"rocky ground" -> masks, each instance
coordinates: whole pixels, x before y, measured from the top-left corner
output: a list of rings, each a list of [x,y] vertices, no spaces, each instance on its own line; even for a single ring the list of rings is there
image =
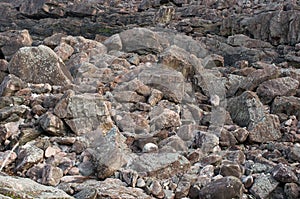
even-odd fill
[[[126,1],[90,0],[45,0],[41,1],[21,0],[0,0],[0,140],[0,198],[77,198],[82,199],[105,198],[142,199],[146,198],[255,199],[300,199],[300,68],[300,34],[300,5],[298,1],[246,0],[232,0],[228,1],[210,0],[197,1],[187,0],[130,0]]]

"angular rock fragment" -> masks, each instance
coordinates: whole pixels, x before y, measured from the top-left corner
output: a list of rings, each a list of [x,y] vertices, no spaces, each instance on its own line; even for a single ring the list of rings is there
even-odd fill
[[[100,95],[94,94],[89,94],[75,95],[74,92],[66,92],[65,94],[58,103],[55,107],[54,112],[55,115],[64,120],[74,133],[78,135],[83,134],[90,132],[99,128],[104,132],[108,131],[111,127],[112,123],[107,105]]]
[[[57,188],[56,188],[49,186],[41,185],[34,181],[27,178],[14,177],[8,176],[1,176],[0,174],[0,190],[1,188],[0,194],[4,194],[5,196],[8,192],[9,193],[14,197],[25,198],[60,198],[73,199],[73,197],[67,194],[63,191]]]
[[[250,191],[255,197],[260,198],[267,198],[274,189],[278,186],[279,182],[277,181],[270,175],[260,174],[255,180],[253,185],[250,189]]]
[[[14,75],[10,74],[4,78],[0,86],[0,96],[12,96],[18,91],[25,87],[25,83],[19,78]]]
[[[300,98],[292,96],[282,96],[280,97],[276,97],[273,102],[271,108],[271,113],[275,114],[279,114],[294,115],[299,119],[300,117],[300,112],[298,111],[300,108]]]
[[[184,87],[185,89],[184,81],[185,81],[184,77],[181,73],[162,66],[163,65],[153,65],[153,66],[143,69],[138,75],[138,79],[145,84],[162,92],[165,98],[171,101],[177,102],[181,102],[184,96]]]
[[[211,182],[204,186],[199,192],[199,198],[204,199],[218,198],[227,199],[238,198],[242,198],[243,190],[243,185],[241,181],[237,178],[232,176],[227,176],[229,177],[224,177],[220,179]]]
[[[280,163],[274,167],[272,171],[272,175],[274,178],[275,179],[280,182],[287,183],[297,182],[298,180],[298,178],[294,172],[287,166]]]
[[[162,51],[162,47],[160,43],[160,39],[158,34],[148,29],[144,28],[136,28],[124,31],[119,34],[122,42],[122,50],[126,52],[135,52],[139,54],[144,54],[151,53],[156,54]]]
[[[164,109],[160,114],[152,118],[151,119],[150,123],[151,127],[150,126],[151,131],[160,130],[169,128],[173,127],[177,127],[181,125],[180,117],[177,113],[173,111],[168,109]]]
[[[42,115],[39,121],[39,123],[43,130],[50,134],[51,135],[57,136],[61,136],[65,134],[66,133],[66,129],[65,129],[63,121],[59,118],[53,114],[49,112],[45,113],[47,114]]]
[[[205,153],[211,152],[213,151],[215,147],[219,145],[219,138],[215,135],[211,133],[207,132],[199,131],[195,133],[193,144],[192,143],[193,148],[199,148]]]
[[[262,103],[266,104],[270,102],[277,96],[290,96],[296,94],[297,89],[299,85],[299,82],[296,80],[292,78],[288,77],[281,77],[283,78],[279,78],[266,81],[259,85],[257,89],[257,93],[260,98],[262,102]]]
[[[235,98],[231,98],[228,102],[228,106],[227,108],[234,122],[243,127],[247,127],[249,132],[249,137],[251,141],[258,142],[263,142],[267,141],[276,140],[280,138],[281,134],[279,130],[279,124],[280,126],[279,120],[277,116],[266,113],[263,106],[258,97],[255,93],[250,91],[246,91],[241,95]]]
[[[13,55],[21,48],[27,46],[31,46],[32,42],[32,39],[30,35],[28,30],[8,30],[10,31],[1,32],[0,37],[0,49],[4,56],[7,60],[10,60]]]
[[[146,199],[150,199],[154,198],[150,196],[145,193],[142,189],[138,188],[136,188],[128,187],[126,183],[121,181],[122,180],[112,178],[108,178],[103,181],[89,180],[79,184],[75,189],[79,192],[74,195],[75,198],[95,198],[93,197],[103,198],[107,197],[112,198],[120,198],[120,195],[122,198],[131,199],[141,198]]]
[[[54,186],[57,186],[59,184],[60,180],[63,176],[63,172],[60,168],[51,166],[52,165],[47,165],[43,168],[42,179],[42,184]]]
[[[25,171],[29,168],[43,160],[44,152],[43,150],[35,146],[34,143],[26,143],[26,144],[20,147],[20,151],[19,151],[17,160],[16,161],[16,170],[19,171]]]
[[[170,177],[188,170],[190,166],[190,162],[183,156],[182,156],[177,153],[146,153],[136,158],[127,166],[128,168],[136,171],[141,175],[145,175],[151,177],[155,177],[159,179],[162,179]]]
[[[106,135],[101,135],[101,131],[96,131],[92,134],[89,135],[92,140],[90,147],[92,151],[94,161],[96,165],[96,170],[98,178],[104,179],[114,174],[114,172],[121,168],[122,166],[126,164],[129,160],[127,156],[128,150],[127,146],[125,143],[125,139],[119,132],[115,126],[109,131],[108,131]]]

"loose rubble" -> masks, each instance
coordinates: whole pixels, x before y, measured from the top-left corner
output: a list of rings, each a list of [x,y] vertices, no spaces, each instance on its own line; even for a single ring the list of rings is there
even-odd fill
[[[300,76],[299,65],[300,38],[298,34],[300,3],[293,1],[193,1],[189,0],[151,1],[147,0],[127,1],[88,0],[63,2],[54,0],[37,3],[29,1],[0,1],[0,128],[0,198],[149,198],[173,199],[186,198],[229,199],[234,198],[253,199],[283,198],[296,199],[300,197],[300,97],[299,86]]]

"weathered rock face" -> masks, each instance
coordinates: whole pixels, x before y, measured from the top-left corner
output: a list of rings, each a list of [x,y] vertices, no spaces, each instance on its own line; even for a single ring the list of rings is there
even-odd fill
[[[209,183],[202,188],[199,193],[199,198],[221,198],[225,199],[234,198],[241,198],[242,196],[242,187],[243,187],[242,183],[238,178],[232,176],[228,177],[224,177],[222,178]],[[218,190],[217,192],[214,190]]]
[[[230,99],[228,102],[228,109],[230,113],[233,120],[239,125],[247,127],[249,131],[249,137],[251,141],[260,142],[264,142],[270,140],[276,140],[280,138],[281,134],[279,130],[279,126],[280,124],[277,116],[265,113],[264,108],[258,97],[254,92],[246,91],[241,95],[235,98]],[[264,131],[264,135],[260,134]]]
[[[10,73],[15,75],[24,81],[32,83],[48,83],[52,85],[59,85],[64,86],[70,84],[72,80],[72,78],[69,72],[65,67],[64,63],[62,61],[48,46],[41,45],[37,47],[24,47],[18,50],[18,52],[14,55],[9,64],[8,69]]]
[[[102,97],[96,94],[88,94],[76,95],[72,92],[67,92],[60,100],[54,109],[54,113],[60,118],[64,120],[74,133],[78,135],[88,133],[99,128],[104,133],[111,128],[111,120],[108,108],[108,104],[106,104]]]
[[[179,173],[181,173],[189,169],[190,165],[189,161],[183,156],[182,156],[177,153],[168,153],[154,154],[156,153],[150,154],[147,153],[140,156],[133,160],[131,164],[128,165],[128,168],[135,170],[142,175],[146,174],[145,175],[150,177],[154,177],[162,179],[168,177],[173,176]]]
[[[27,198],[25,197],[34,198],[66,198],[71,199],[74,198],[70,196],[63,191],[57,188],[41,185],[32,180],[25,178],[6,176],[0,176],[1,181],[0,179],[1,194],[5,196],[14,197]]]

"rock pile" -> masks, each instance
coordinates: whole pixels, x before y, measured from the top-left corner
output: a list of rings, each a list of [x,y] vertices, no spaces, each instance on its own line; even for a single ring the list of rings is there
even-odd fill
[[[284,198],[295,199],[300,197],[300,116],[299,112],[300,104],[299,86],[300,74],[297,55],[299,48],[296,31],[298,6],[296,2],[270,3],[266,1],[231,1],[227,4],[220,1],[100,1],[76,2],[44,1],[41,5],[29,1],[0,2],[0,9],[11,9],[6,14],[8,20],[1,24],[0,43],[0,134],[0,196],[4,198],[179,198],[246,198]],[[108,37],[100,36],[101,31],[84,30],[91,23],[103,26],[103,22],[114,26],[117,33]],[[122,20],[129,27],[129,19],[136,20],[137,25],[154,26],[145,28],[137,27],[121,31]],[[64,22],[65,27],[56,28],[57,34],[44,27],[55,21],[52,28]],[[267,19],[273,21],[266,26],[253,27],[259,19],[263,25]],[[70,29],[78,20],[82,33]],[[293,17],[290,27],[276,28]],[[22,31],[23,27],[34,22],[32,29]],[[228,13],[232,13],[239,18],[234,22]],[[142,24],[151,16],[151,23]],[[14,24],[16,30],[7,30]],[[184,33],[177,32],[172,27]],[[97,34],[96,39],[90,39]]]

